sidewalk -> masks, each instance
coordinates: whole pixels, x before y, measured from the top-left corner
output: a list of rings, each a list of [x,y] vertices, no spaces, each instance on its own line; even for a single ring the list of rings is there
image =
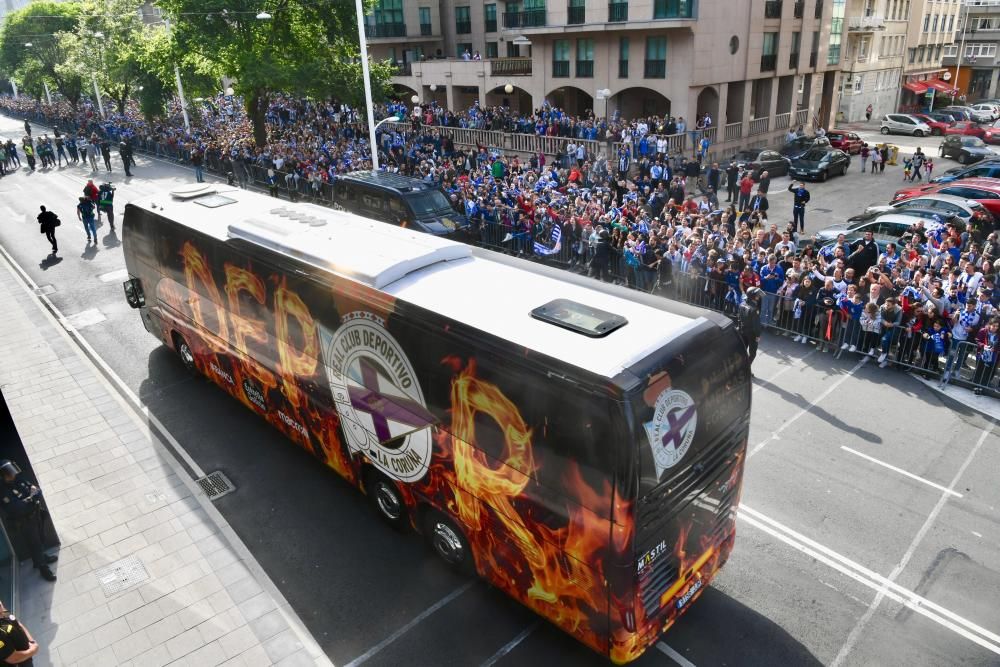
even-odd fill
[[[34,665],[131,665],[149,667],[164,665],[327,665],[331,664],[286,602],[196,484],[63,329],[0,257],[0,386],[45,495],[62,544],[54,584],[44,582],[28,562],[22,565],[18,601],[5,601],[32,632],[41,647]]]

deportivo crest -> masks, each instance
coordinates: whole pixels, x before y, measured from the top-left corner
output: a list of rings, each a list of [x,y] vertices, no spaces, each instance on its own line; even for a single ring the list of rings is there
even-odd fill
[[[320,337],[332,395],[352,453],[363,452],[384,473],[403,482],[414,482],[426,475],[431,457],[432,443],[430,427],[436,420],[428,410],[412,365],[394,337],[386,330],[384,320],[370,312],[355,312],[344,315],[342,324],[334,333],[320,325]]]
[[[673,389],[667,389],[660,393],[655,403],[653,420],[644,424],[653,456],[658,480],[664,471],[675,466],[687,453],[695,434],[697,422],[697,411],[693,399],[684,391]]]

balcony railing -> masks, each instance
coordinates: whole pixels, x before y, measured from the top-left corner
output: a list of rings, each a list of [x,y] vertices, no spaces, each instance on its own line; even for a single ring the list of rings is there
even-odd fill
[[[553,61],[552,77],[557,78],[568,78],[570,74],[570,61]]]
[[[368,38],[379,38],[402,37],[406,36],[406,23],[381,23],[379,24],[367,24],[365,31]]]
[[[765,117],[761,118],[757,118],[750,121],[748,134],[751,136],[759,134],[763,134],[769,132],[770,122],[770,117]]]
[[[760,67],[760,71],[773,71],[776,69],[777,55],[775,54],[766,54],[761,56]]]
[[[582,78],[593,78],[594,63],[591,59],[586,61],[576,60],[576,76]]]
[[[412,62],[399,62],[394,65],[395,70],[394,75],[397,76],[412,76]]]
[[[546,25],[546,9],[540,9],[518,12],[503,12],[503,23],[505,28],[516,28],[539,27]]]
[[[814,69],[817,65],[818,59],[818,52],[814,51],[810,53],[809,67]]]
[[[628,78],[629,74],[629,60],[620,60],[618,64],[618,78]]]
[[[788,113],[778,114],[775,117],[774,130],[784,129],[788,129],[791,119],[791,114],[789,111]]]
[[[570,6],[568,9],[568,13],[567,24],[582,24],[586,22],[586,10],[584,6]]]
[[[885,19],[881,16],[856,16],[847,18],[847,31],[868,32],[885,29]]]
[[[799,19],[803,18],[804,13],[805,1],[803,0],[797,0],[794,4],[794,18]]]
[[[608,22],[626,22],[628,19],[628,2],[610,2],[608,5]]]
[[[497,32],[497,21],[494,17],[493,19],[485,19],[484,26],[485,32],[489,33],[493,32]]]
[[[724,128],[724,141],[730,141],[742,138],[743,131],[743,123],[741,122],[732,123],[726,124]]]
[[[816,0],[814,18],[818,19],[822,19],[824,6],[823,0]]]
[[[809,109],[807,108],[796,110],[795,119],[795,123],[796,127],[806,125],[809,121]]]
[[[472,31],[471,21],[456,21],[456,34],[470,34]]]
[[[644,78],[666,78],[666,60],[644,60]]]
[[[765,3],[765,18],[772,19],[776,19],[781,18],[782,8],[782,0],[767,0]]]
[[[800,54],[799,52],[790,53],[789,60],[789,69],[798,69],[799,66]]]
[[[532,58],[499,58],[490,60],[490,75],[495,77],[500,76],[530,76],[532,73]]]
[[[421,36],[428,36],[432,35],[432,24],[422,23],[420,25],[420,32]]]

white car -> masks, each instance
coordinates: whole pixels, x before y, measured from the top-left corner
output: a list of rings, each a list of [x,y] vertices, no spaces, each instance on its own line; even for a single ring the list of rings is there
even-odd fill
[[[931,128],[923,121],[910,114],[902,114],[892,113],[884,116],[881,122],[880,132],[884,135],[893,134],[907,134],[916,137],[931,136]]]
[[[994,121],[1000,118],[1000,106],[989,103],[979,103],[972,105],[972,109],[978,112],[989,116],[991,121]]]
[[[968,221],[973,215],[986,210],[980,202],[953,195],[933,194],[927,194],[900,201],[889,205],[875,205],[866,207],[865,214],[888,213],[897,212],[901,209],[909,208],[935,210],[940,210],[942,219],[953,216],[957,216]]]

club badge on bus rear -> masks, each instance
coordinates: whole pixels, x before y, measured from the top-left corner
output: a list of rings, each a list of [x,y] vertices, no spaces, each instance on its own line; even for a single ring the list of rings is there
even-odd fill
[[[333,332],[320,324],[320,338],[332,395],[352,453],[363,452],[380,469],[392,478],[405,482],[415,482],[425,475],[429,467],[432,449],[431,426],[436,420],[428,410],[412,365],[399,344],[387,330],[383,319],[369,312],[358,311],[345,315],[339,328]]]
[[[675,389],[666,389],[660,393],[655,402],[653,420],[644,424],[655,464],[658,480],[664,471],[675,466],[687,453],[695,434],[697,423],[697,410],[693,400],[686,392]]]

